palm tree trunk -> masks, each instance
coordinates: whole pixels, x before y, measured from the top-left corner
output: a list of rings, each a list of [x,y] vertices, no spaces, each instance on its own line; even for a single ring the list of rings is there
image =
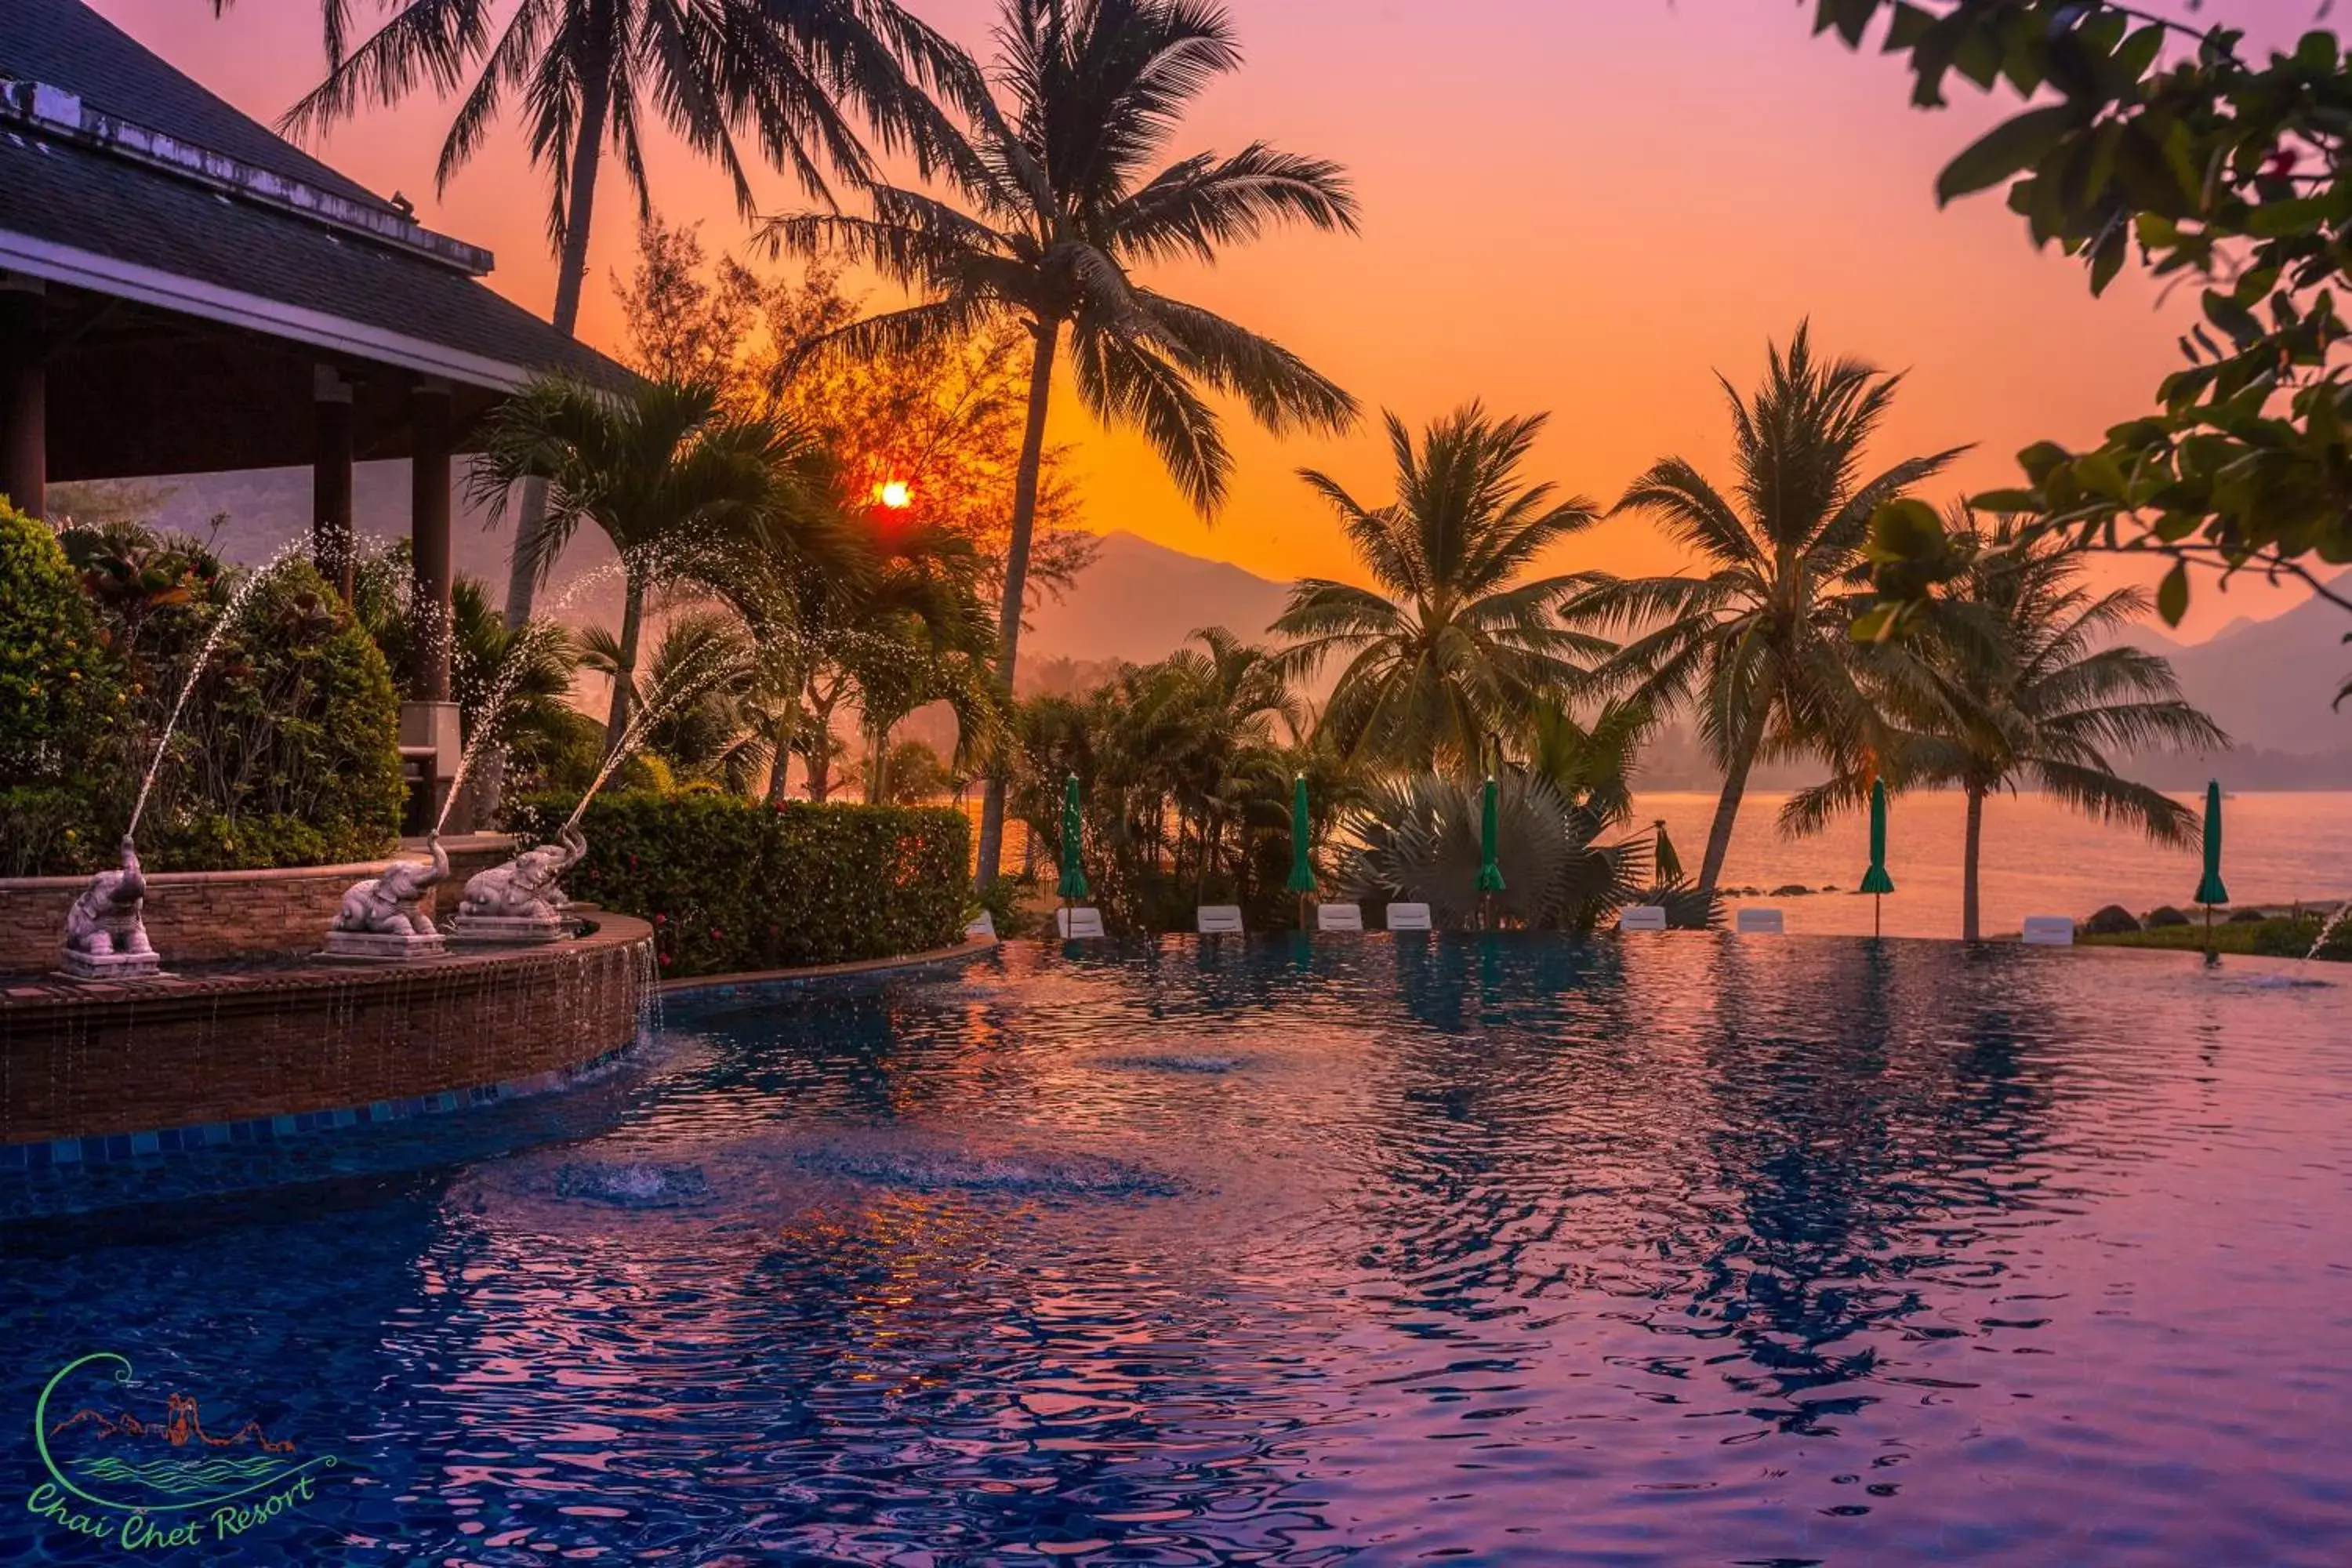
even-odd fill
[[[1963,941],[1973,943],[1980,941],[1979,872],[1982,820],[1985,792],[1980,786],[1970,784],[1966,789],[1966,807],[1963,878]]]
[[[1755,756],[1759,748],[1769,710],[1769,702],[1761,706],[1741,736],[1731,758],[1710,828],[1697,889],[1703,894],[1714,893],[1727,851]]]
[[[594,188],[601,164],[601,145],[609,107],[605,75],[598,70],[584,86],[582,114],[567,185],[568,201],[551,324],[565,336],[574,335],[587,264]],[[509,631],[518,631],[530,621],[534,605],[539,571],[539,543],[546,514],[546,485],[536,478],[522,484],[503,619]],[[495,821],[503,787],[504,752],[492,747],[485,757],[477,790],[482,821]]]
[[[551,324],[565,336],[574,335],[587,267],[595,186],[601,165],[602,141],[609,110],[607,79],[602,71],[593,71],[583,85],[580,121],[566,185],[567,205]],[[537,586],[539,538],[545,515],[545,485],[540,480],[528,480],[523,488],[505,609],[508,628],[519,629],[530,616]]]
[[[816,680],[811,678],[808,689],[814,741],[806,764],[806,782],[809,798],[813,804],[824,804],[829,797],[831,782],[831,734],[833,698],[821,696]]]
[[[1052,374],[1061,325],[1057,319],[1037,324],[1025,428],[1019,464],[1001,609],[1001,651],[996,671],[998,682],[1009,696],[1013,688],[1023,612],[1025,605],[1025,581],[1034,521]],[[992,772],[985,784],[977,858],[976,883],[983,889],[999,879],[1004,823],[1006,782],[1001,770]]]
[[[884,803],[887,787],[887,746],[885,728],[870,721],[866,726],[868,749],[866,769],[866,803],[878,805]]]
[[[642,626],[644,585],[635,574],[628,574],[614,687],[609,710],[605,748],[607,754],[617,745],[628,727]]]

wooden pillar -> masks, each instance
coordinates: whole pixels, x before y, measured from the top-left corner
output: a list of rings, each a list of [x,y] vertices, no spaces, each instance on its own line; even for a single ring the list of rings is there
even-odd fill
[[[419,701],[447,702],[451,693],[452,607],[450,396],[446,384],[424,383],[411,395],[412,478],[413,629],[417,649],[410,696]]]
[[[46,360],[47,346],[43,327],[44,288],[38,280],[0,276],[0,491],[20,510],[37,518],[46,516]]]
[[[314,387],[314,562],[321,575],[335,585],[347,604],[354,591],[355,552],[353,505],[353,424],[352,388],[332,367],[323,364],[316,367]]]

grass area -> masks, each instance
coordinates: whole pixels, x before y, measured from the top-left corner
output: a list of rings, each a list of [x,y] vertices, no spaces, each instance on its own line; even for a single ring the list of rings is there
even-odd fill
[[[2305,956],[2319,935],[2320,921],[2315,915],[2296,919],[2282,917],[2245,922],[2217,921],[2210,931],[2210,946],[2222,953],[2296,958]],[[2187,926],[2168,926],[2111,935],[2077,934],[2082,944],[2199,951],[2208,948],[2208,933],[2201,921]],[[2328,943],[2316,956],[2339,961],[2352,960],[2352,921],[2339,926]]]

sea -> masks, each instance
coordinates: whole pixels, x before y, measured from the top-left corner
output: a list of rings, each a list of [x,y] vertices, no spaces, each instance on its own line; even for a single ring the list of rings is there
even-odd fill
[[[2190,910],[2201,867],[2200,847],[2155,845],[2137,833],[2087,818],[2037,793],[1991,797],[1986,802],[1980,870],[1982,926],[1987,936],[2018,931],[2028,915],[2066,915],[2080,920],[2103,906],[2117,903],[2139,916],[2162,904]],[[1873,899],[1853,892],[1869,863],[1866,813],[1843,817],[1819,834],[1793,839],[1780,834],[1776,818],[1787,795],[1750,791],[1743,804],[1722,879],[1726,888],[1761,888],[1763,896],[1729,898],[1730,906],[1768,905],[1782,909],[1789,931],[1822,934],[1869,934],[1873,928]],[[2244,904],[2332,903],[2352,896],[2352,792],[2279,792],[2224,795],[2223,875],[2233,900]],[[1887,864],[1897,891],[1880,900],[1886,935],[1955,938],[1960,934],[1965,798],[1956,791],[1897,795],[1890,806]],[[1690,875],[1696,876],[1717,801],[1713,793],[1652,793],[1636,796],[1636,821],[1661,819]],[[1804,896],[1777,895],[1774,890],[1798,884],[1816,890]],[[2176,797],[2201,813],[2202,794]]]

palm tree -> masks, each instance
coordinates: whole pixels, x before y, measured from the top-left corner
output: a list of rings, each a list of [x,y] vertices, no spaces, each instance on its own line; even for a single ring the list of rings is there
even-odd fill
[[[1862,458],[1902,382],[1856,359],[1816,360],[1807,325],[1801,322],[1785,351],[1770,349],[1765,380],[1750,400],[1723,384],[1734,420],[1737,505],[1683,458],[1664,458],[1633,481],[1612,512],[1644,512],[1700,560],[1706,574],[1624,579],[1601,573],[1561,613],[1571,623],[1633,637],[1608,669],[1663,715],[1695,701],[1700,733],[1725,776],[1699,875],[1699,891],[1715,891],[1752,766],[1760,756],[1812,750],[1837,752],[1864,721],[1853,684],[1849,626],[1869,601],[1864,547],[1872,513],[1948,465],[1966,447],[1904,459],[1865,479]]]
[[[2084,584],[2083,554],[2056,535],[2025,536],[2016,520],[2003,519],[1988,530],[1967,521],[1953,542],[1970,563],[1944,595],[1930,602],[1927,624],[1865,655],[1864,681],[1885,723],[1868,750],[1842,765],[1829,781],[1794,795],[1782,809],[1782,825],[1792,833],[1815,831],[1832,816],[1863,804],[1878,772],[1897,787],[1959,787],[1966,795],[1962,921],[1964,941],[1980,940],[1979,865],[1985,798],[2025,781],[2083,814],[2137,828],[2158,843],[2192,842],[2199,824],[2190,809],[2151,788],[2117,776],[2107,752],[2165,746],[2212,752],[2231,743],[2210,719],[2183,700],[2168,660],[2110,638],[2148,611],[2148,597],[2136,586],[2096,594]]]
[[[721,410],[717,393],[709,386],[646,384],[623,400],[572,381],[550,380],[534,384],[499,407],[488,423],[471,483],[475,498],[498,517],[512,486],[530,477],[547,486],[545,570],[583,520],[604,531],[622,557],[625,588],[623,620],[610,657],[614,675],[607,730],[607,746],[617,742],[629,724],[646,591],[661,582],[726,582],[740,569],[738,558],[748,550],[785,554],[830,549],[826,456],[807,434],[776,416],[740,416]]]
[[[721,787],[732,794],[750,795],[771,763],[768,741],[751,719],[750,700],[756,681],[757,659],[741,623],[726,610],[704,606],[679,614],[666,621],[646,668],[634,673],[632,706],[642,711],[668,696],[671,705],[644,729],[645,748],[663,759],[677,776]],[[623,658],[620,637],[598,626],[582,633],[583,667],[619,681]]]
[[[1386,416],[1399,492],[1391,503],[1368,509],[1322,472],[1302,469],[1302,478],[1333,506],[1377,590],[1314,578],[1301,581],[1272,629],[1295,640],[1280,658],[1286,675],[1311,675],[1335,654],[1347,658],[1321,721],[1342,755],[1428,771],[1442,758],[1461,770],[1485,768],[1500,739],[1524,737],[1533,714],[1562,700],[1584,679],[1578,659],[1613,651],[1608,643],[1565,629],[1554,608],[1580,581],[1573,576],[1524,576],[1542,552],[1595,521],[1595,507],[1580,496],[1557,500],[1551,483],[1522,483],[1520,466],[1547,417],[1492,418],[1475,402],[1428,426],[1418,449],[1401,418]]]
[[[1028,399],[1002,593],[997,679],[1009,692],[1015,672],[1051,387],[1066,331],[1074,385],[1081,401],[1102,423],[1139,427],[1195,508],[1210,514],[1223,500],[1233,460],[1203,390],[1237,395],[1268,429],[1343,429],[1356,416],[1354,400],[1286,349],[1213,313],[1149,289],[1129,275],[1134,265],[1187,257],[1212,261],[1222,248],[1287,222],[1354,232],[1356,204],[1338,164],[1254,143],[1229,156],[1198,153],[1150,172],[1188,102],[1241,60],[1226,13],[1203,0],[1005,0],[996,79],[1007,102],[979,94],[968,106],[972,134],[948,164],[962,205],[891,185],[870,188],[871,216],[814,211],[773,220],[763,232],[772,245],[811,257],[838,251],[925,297],[920,303],[842,327],[829,341],[856,353],[903,351],[1013,321],[1032,334]],[[983,886],[999,874],[1006,781],[992,773],[985,791],[978,875]]]
[[[549,240],[560,258],[552,323],[566,335],[574,332],[586,273],[595,187],[606,150],[618,157],[636,196],[641,222],[651,216],[642,132],[650,117],[726,172],[745,217],[755,205],[740,140],[751,139],[767,161],[791,171],[812,195],[824,194],[826,166],[861,184],[875,177],[874,164],[849,116],[853,110],[873,127],[883,151],[910,150],[928,173],[952,132],[921,88],[940,88],[958,100],[979,93],[976,73],[956,47],[890,0],[520,0],[499,26],[499,0],[385,0],[393,14],[357,47],[349,47],[352,0],[323,0],[328,75],[281,119],[289,133],[320,132],[369,101],[391,107],[424,87],[443,94],[467,88],[440,149],[436,186],[443,189],[479,148],[509,100],[523,103],[532,161],[549,176]],[[528,620],[547,548],[534,495],[524,500],[505,610],[510,626]]]

